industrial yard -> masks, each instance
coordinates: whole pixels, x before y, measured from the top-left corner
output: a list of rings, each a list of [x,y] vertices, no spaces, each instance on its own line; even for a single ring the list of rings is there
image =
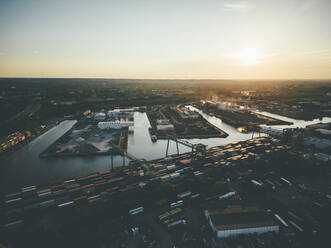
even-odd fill
[[[229,103],[206,101],[202,101],[192,104],[206,113],[220,118],[226,123],[235,127],[242,132],[259,131],[259,125],[263,124],[270,125],[289,125],[293,124],[293,123],[280,120],[262,115],[252,111],[246,109],[241,106]]]
[[[84,112],[84,116],[68,131],[61,137],[44,151],[40,155],[40,157],[67,156],[101,155],[110,154],[114,155],[119,154],[121,149],[126,150],[128,142],[128,133],[130,129],[134,124],[133,115],[129,112],[116,110],[114,111],[110,111],[106,114],[101,112],[97,113],[93,113],[89,111]]]
[[[260,1],[256,0],[177,0],[161,1],[153,0],[42,1],[28,0],[20,1],[0,0],[0,248],[329,248],[331,243],[331,34],[330,24],[331,0]]]
[[[152,129],[151,127],[150,131],[152,138],[155,137],[158,139],[166,139],[170,136],[174,136],[180,138],[208,138],[219,137],[223,138],[228,136],[228,134],[216,127],[212,125],[203,118],[198,112],[192,111],[184,105],[178,105],[174,106],[154,107],[147,111],[147,115],[149,119]]]
[[[27,146],[25,150],[27,163],[22,160],[14,164],[16,157],[3,164],[4,171],[1,203],[0,244],[5,247],[193,247],[220,248],[257,247],[262,248],[283,247],[296,248],[324,247],[328,240],[331,220],[330,147],[330,125],[323,120],[308,122],[294,119],[294,126],[301,128],[258,127],[262,124],[271,125],[290,124],[265,115],[251,104],[255,100],[248,97],[235,99],[228,96],[212,96],[201,101],[171,102],[161,105],[150,104],[119,107],[116,101],[110,108],[105,104],[94,106],[90,102],[78,111],[61,117],[57,120],[67,120]],[[22,130],[5,137],[2,148],[8,151],[24,144],[23,135],[29,135]],[[66,99],[60,102],[54,99],[54,106],[70,106],[71,102]],[[46,148],[41,157],[59,157],[55,159],[42,159],[37,156]],[[155,94],[166,94],[171,91],[151,91]],[[67,157],[85,155],[86,157]],[[91,156],[100,154],[108,156]]]
[[[3,227],[8,239],[13,243],[12,229],[19,230],[28,227],[49,233],[48,227],[37,227],[43,220],[47,219],[47,226],[55,224],[50,216],[57,215],[63,226],[60,232],[67,240],[75,239],[77,233],[88,232],[92,228],[104,230],[80,239],[80,246],[85,247],[93,244],[99,247],[111,244],[115,247],[135,247],[142,245],[153,247],[167,247],[174,245],[181,247],[236,247],[240,245],[251,247],[307,247],[323,234],[323,228],[326,224],[322,213],[326,213],[330,202],[331,186],[327,177],[325,163],[320,164],[315,159],[313,166],[323,180],[313,181],[307,177],[297,177],[288,173],[293,169],[280,166],[296,159],[303,167],[306,175],[312,168],[304,160],[305,151],[294,152],[292,147],[273,137],[262,137],[241,142],[215,147],[195,153],[187,153],[150,161],[132,161],[129,166],[120,167],[111,171],[107,170],[46,185],[35,185],[24,187],[19,192],[7,194],[4,200],[4,211],[6,218]],[[80,224],[93,220],[93,224],[80,226],[68,223],[74,219],[80,219]],[[76,229],[72,237],[65,235],[66,228]],[[40,216],[35,221],[31,222],[32,216]],[[113,225],[117,226],[117,230],[109,227]],[[217,215],[227,215],[221,218]],[[32,241],[36,244],[42,241]]]

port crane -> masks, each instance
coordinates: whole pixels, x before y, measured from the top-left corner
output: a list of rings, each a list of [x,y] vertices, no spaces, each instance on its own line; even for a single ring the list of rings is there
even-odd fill
[[[183,145],[192,149],[192,155],[197,154],[195,153],[201,152],[204,154],[206,150],[207,146],[201,143],[197,144],[193,144],[187,141],[180,139],[179,139],[174,135],[167,135],[168,141],[167,140],[166,154],[166,158],[168,155],[170,140],[174,141],[176,143],[177,153],[179,156],[179,148],[178,144],[179,144]]]
[[[111,163],[111,169],[113,169],[113,157],[115,154],[115,152],[118,153],[122,156],[123,160],[123,167],[125,164],[125,157],[129,158],[132,161],[129,161],[133,164],[137,164],[141,166],[146,170],[149,170],[149,168],[145,159],[139,159],[135,157],[135,156],[128,152],[119,145],[114,143],[115,142],[110,141],[111,146],[112,144],[112,149],[110,153]]]

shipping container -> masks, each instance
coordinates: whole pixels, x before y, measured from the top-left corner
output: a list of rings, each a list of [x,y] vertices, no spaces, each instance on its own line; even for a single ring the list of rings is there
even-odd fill
[[[55,205],[55,200],[53,199],[49,200],[43,202],[39,202],[41,203],[39,204],[41,208],[45,208],[50,207],[54,205]]]
[[[56,205],[60,208],[69,207],[74,205],[74,201],[68,201],[70,202],[66,202]]]
[[[139,214],[137,213],[141,213],[145,210],[144,209],[143,207],[139,207],[131,210],[129,210],[129,214],[132,215]]]
[[[183,206],[184,203],[183,200],[179,200],[179,201],[171,203],[170,206],[170,208],[174,208],[178,207]]]

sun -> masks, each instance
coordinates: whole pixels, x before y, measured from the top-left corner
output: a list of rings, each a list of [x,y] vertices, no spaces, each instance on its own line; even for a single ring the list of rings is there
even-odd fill
[[[256,48],[246,48],[237,54],[237,57],[243,64],[248,65],[253,65],[259,63],[260,55],[260,54]]]

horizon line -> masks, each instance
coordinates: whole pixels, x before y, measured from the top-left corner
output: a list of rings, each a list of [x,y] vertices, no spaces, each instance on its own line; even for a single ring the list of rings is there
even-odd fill
[[[210,81],[221,81],[219,80],[226,81],[226,80],[233,81],[248,81],[252,80],[259,81],[267,80],[271,81],[282,80],[280,81],[289,80],[298,80],[311,81],[315,81],[319,80],[326,81],[331,80],[331,78],[249,78],[245,79],[239,78],[241,79],[233,78],[123,78],[125,77],[121,78],[113,77],[115,78],[101,77],[33,77],[18,76],[16,77],[0,77],[0,79],[82,79],[103,80],[156,80],[169,81],[173,80],[188,81],[188,80],[201,81],[205,80]]]

